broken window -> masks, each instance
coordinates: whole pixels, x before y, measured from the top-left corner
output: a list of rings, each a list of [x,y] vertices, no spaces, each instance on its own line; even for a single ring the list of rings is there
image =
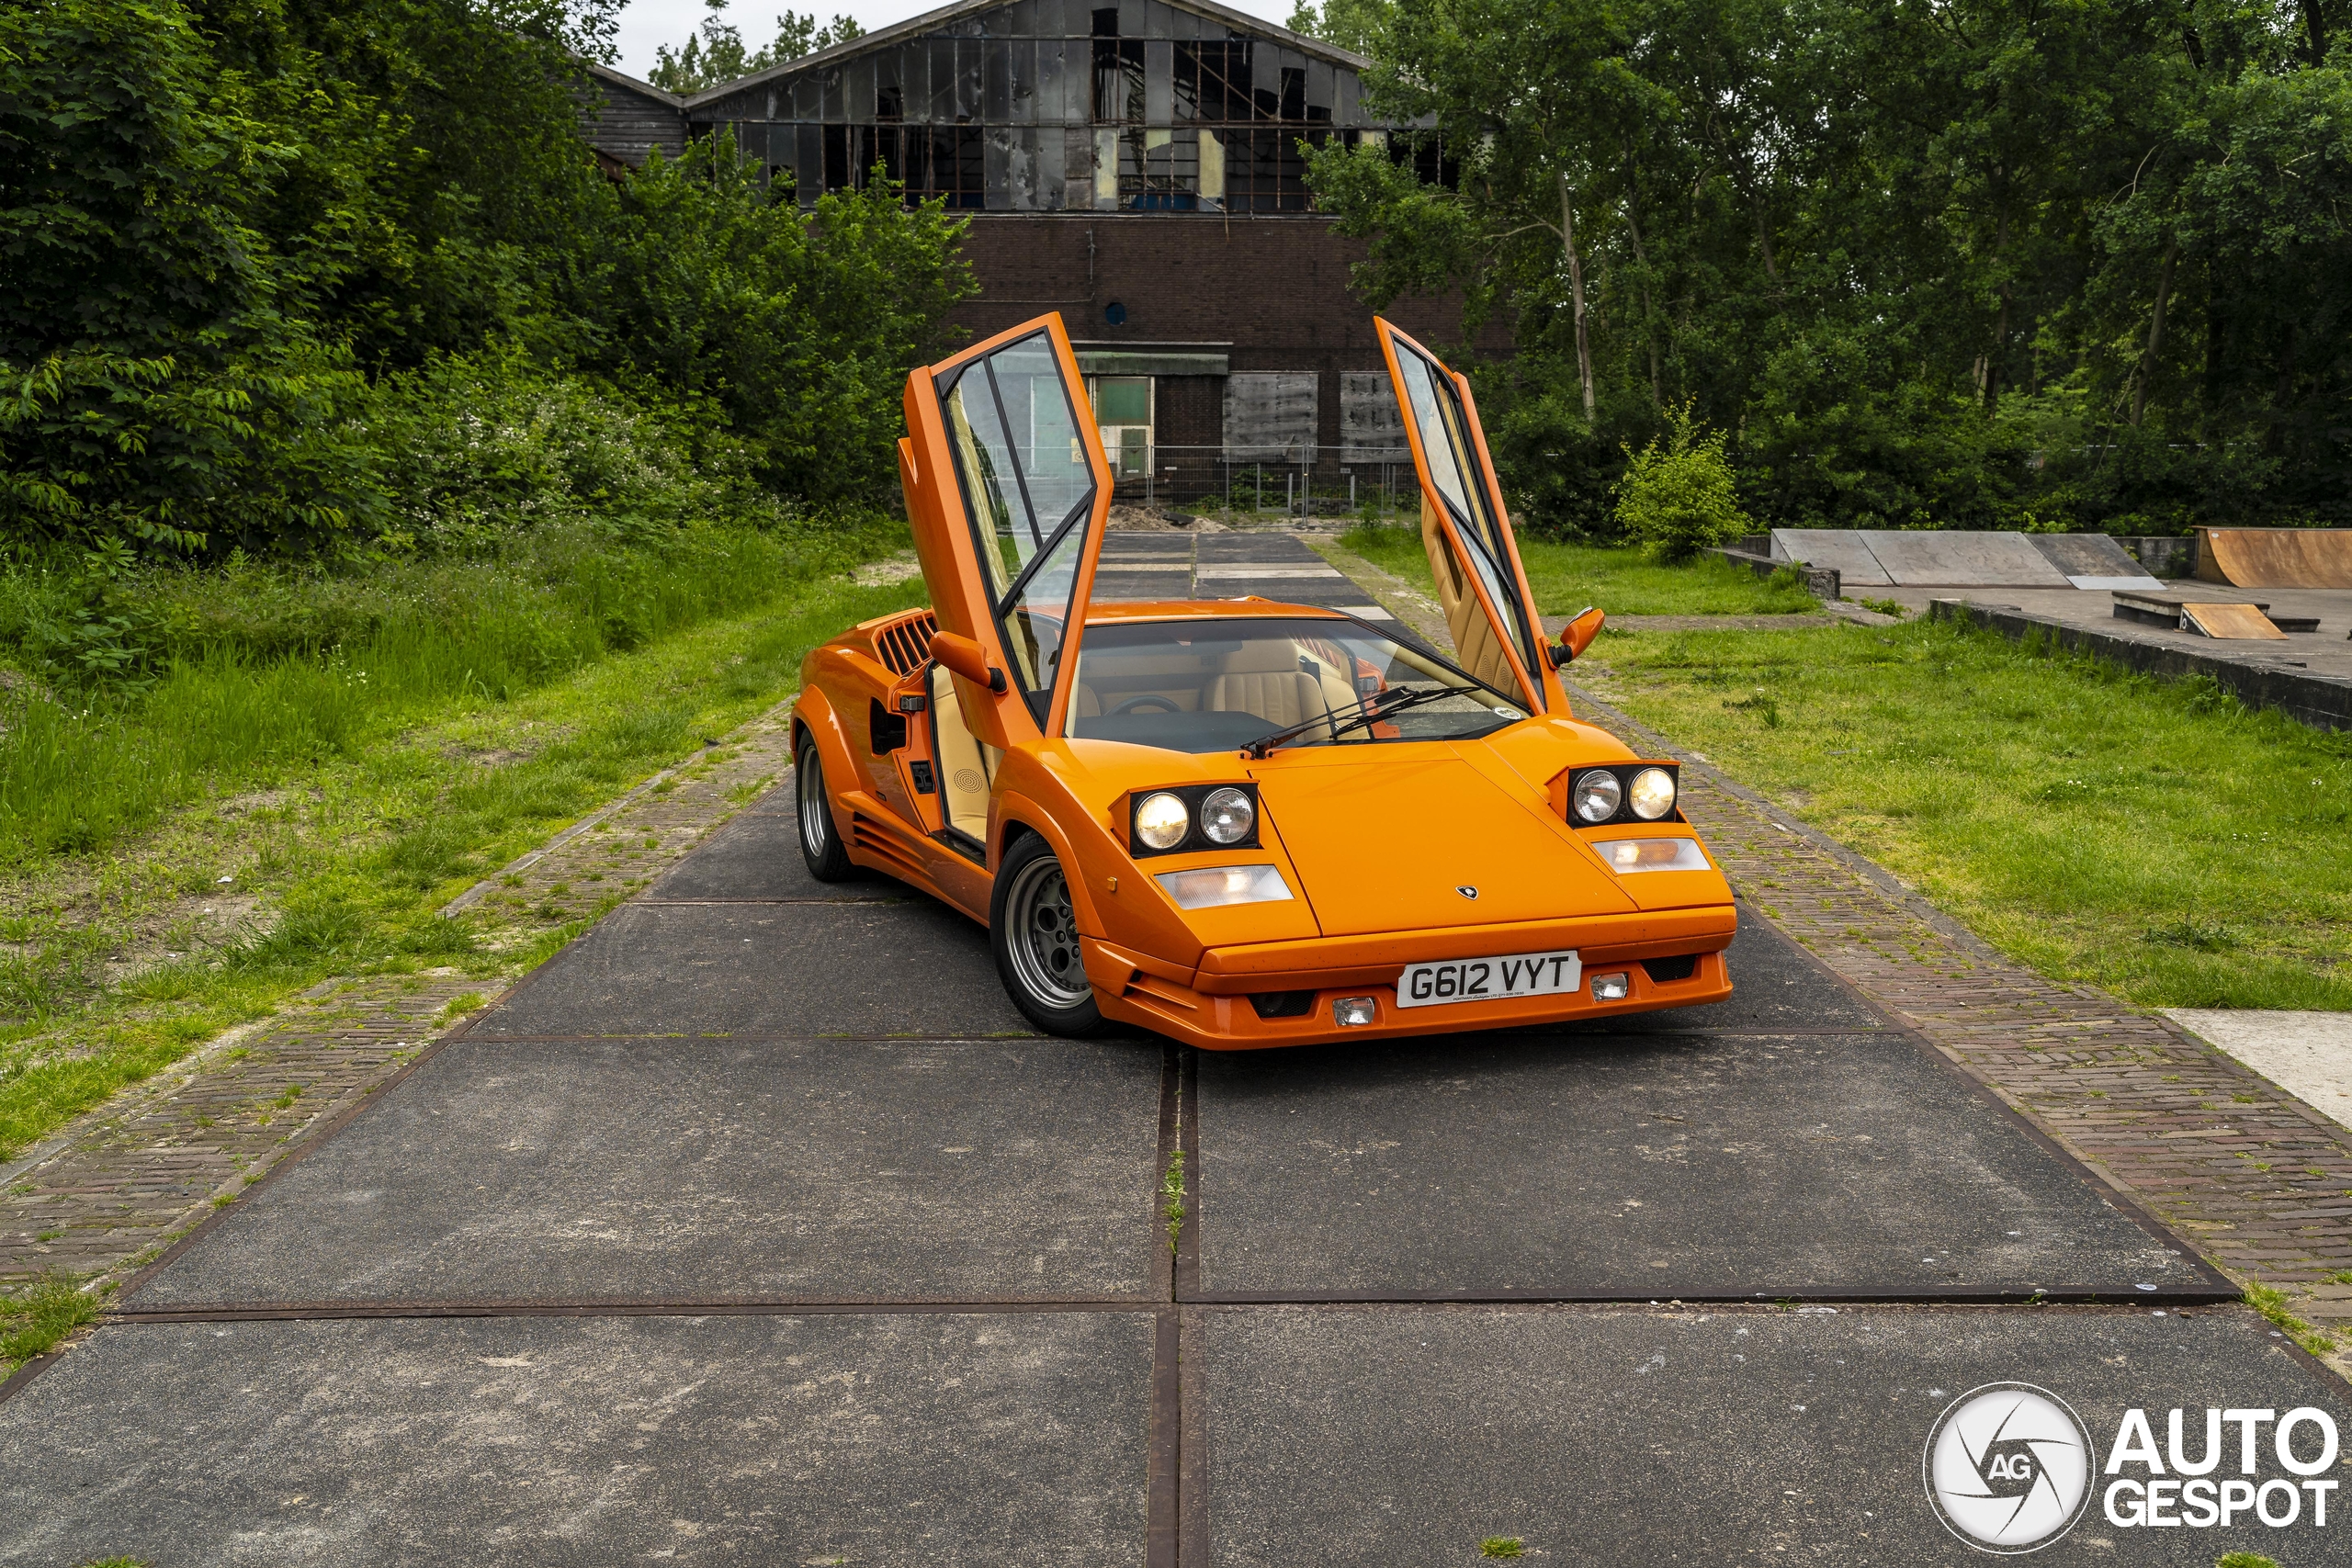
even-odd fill
[[[804,72],[772,74],[713,102],[711,128],[733,126],[741,146],[812,203],[822,191],[858,188],[877,164],[915,199],[936,194],[962,209],[1049,210],[1064,209],[1295,213],[1311,210],[1299,141],[1318,146],[1336,131],[1351,146],[1387,129],[1366,124],[1357,76],[1342,64],[1154,0],[1014,0],[956,17],[925,36],[900,39]],[[1431,131],[1400,130],[1386,137],[1391,155],[1433,184],[1459,177]]]

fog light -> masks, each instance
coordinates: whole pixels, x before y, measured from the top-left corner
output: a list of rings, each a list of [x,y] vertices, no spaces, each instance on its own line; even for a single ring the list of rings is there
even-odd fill
[[[1341,1027],[1357,1027],[1369,1026],[1376,1022],[1377,1015],[1376,998],[1364,996],[1336,998],[1332,1009],[1335,1023]]]
[[[1596,1000],[1605,1001],[1623,999],[1630,994],[1629,974],[1623,972],[1595,976],[1591,982],[1591,993]]]

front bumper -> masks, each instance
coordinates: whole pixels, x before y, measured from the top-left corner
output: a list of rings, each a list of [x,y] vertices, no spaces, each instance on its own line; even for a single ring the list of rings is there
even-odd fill
[[[1088,938],[1081,943],[1099,1006],[1104,1014],[1204,1049],[1229,1050],[1409,1036],[1573,1021],[1720,1001],[1730,997],[1732,986],[1722,951],[1736,934],[1735,908],[1729,904],[1683,910],[1273,943],[1210,950],[1192,973]],[[1401,1009],[1396,1005],[1396,985],[1407,963],[1569,949],[1577,949],[1588,983],[1573,993]],[[1260,1017],[1252,994],[1313,992],[1313,1003],[1298,1017]],[[1340,997],[1374,997],[1377,1015],[1372,1024],[1342,1028],[1334,1021],[1331,1004]],[[1693,973],[1680,980],[1655,980],[1640,961],[1698,954]],[[1624,998],[1600,1002],[1591,996],[1589,976],[1622,970],[1630,976]]]

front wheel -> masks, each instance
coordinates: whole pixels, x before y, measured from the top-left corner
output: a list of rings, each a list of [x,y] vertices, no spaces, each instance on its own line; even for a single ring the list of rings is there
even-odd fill
[[[796,797],[801,845],[808,873],[819,882],[834,883],[850,880],[856,869],[841,840],[833,818],[814,737],[804,732],[797,748],[795,769]]]
[[[990,912],[990,940],[1002,983],[1022,1014],[1046,1033],[1080,1038],[1096,1031],[1103,1021],[1083,968],[1067,877],[1047,842],[1029,835],[1005,854],[995,882]]]

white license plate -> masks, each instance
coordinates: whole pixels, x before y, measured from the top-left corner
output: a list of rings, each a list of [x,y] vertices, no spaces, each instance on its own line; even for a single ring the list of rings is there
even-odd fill
[[[1574,992],[1581,984],[1581,968],[1577,951],[1568,951],[1413,964],[1405,968],[1397,983],[1396,1001],[1400,1009]]]

